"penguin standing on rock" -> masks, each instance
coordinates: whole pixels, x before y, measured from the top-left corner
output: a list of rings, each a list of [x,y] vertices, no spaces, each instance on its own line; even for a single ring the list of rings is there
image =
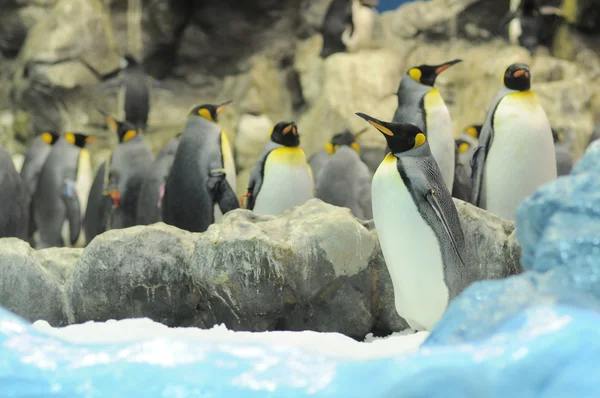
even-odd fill
[[[95,141],[98,137],[77,133],[67,133],[54,144],[40,173],[38,185],[33,198],[33,206],[35,221],[39,231],[40,239],[38,248],[70,246],[83,246],[85,239],[81,229],[93,177],[89,152],[85,148],[86,144]]]
[[[0,238],[11,237],[15,237],[24,240],[28,239],[29,210],[28,188],[15,168],[11,155],[4,147],[0,145],[0,203],[2,203],[0,210]]]
[[[162,221],[162,205],[166,181],[169,174],[183,133],[179,133],[177,136],[172,138],[167,144],[158,154],[141,186],[137,207],[137,225],[149,225],[157,222]]]
[[[124,68],[120,94],[119,97],[120,109],[122,109],[122,118],[132,124],[136,130],[146,131],[147,126],[147,122],[150,109],[150,81],[141,64],[130,54],[126,54],[123,59],[122,66]]]
[[[439,74],[461,61],[457,59],[440,65],[423,65],[409,69],[403,77],[400,83],[397,95],[398,99],[398,106],[393,118],[393,123],[407,123],[416,125],[426,135],[433,156],[441,171],[448,191],[452,192],[455,167],[455,144],[450,113],[442,97],[437,89],[433,87],[436,79]]]
[[[310,199],[314,198],[315,194],[313,175],[304,152],[299,146],[300,141],[297,127],[294,122],[278,122],[271,131],[271,140],[264,148],[258,161],[251,171],[247,194],[245,196],[246,208],[260,214],[280,215],[286,210],[303,204]]]
[[[38,184],[39,175],[52,147],[60,137],[59,133],[51,132],[44,132],[34,139],[28,149],[25,155],[23,165],[20,172],[21,177],[27,189],[29,216],[28,238],[31,244],[33,236],[36,229],[34,218],[33,216],[32,199]]]
[[[333,137],[326,147],[330,157],[316,176],[316,197],[332,205],[349,208],[355,217],[364,220],[372,219],[371,190],[371,183],[372,175],[365,163],[359,157],[360,148],[353,134],[348,131]]]
[[[523,199],[532,194],[541,186],[557,178],[557,164],[550,123],[534,92],[530,90],[531,84],[531,74],[528,66],[523,64],[512,64],[506,69],[503,79],[503,84],[494,100],[481,131],[478,149],[473,158],[473,192],[472,203],[507,220],[515,220],[516,210]]]
[[[226,133],[217,125],[218,116],[231,101],[227,101],[219,105],[203,105],[195,107],[190,113],[166,183],[162,205],[162,216],[165,223],[193,232],[202,232],[228,211],[239,208],[239,203],[235,194],[236,175],[232,152]]]
[[[457,211],[443,179],[439,168],[431,153],[426,136],[417,126],[405,123],[387,123],[361,113],[356,113],[384,134],[391,152],[385,158],[374,175],[372,187],[373,217],[382,250],[393,284],[396,310],[408,323],[411,328],[417,330],[431,330],[443,315],[450,301],[468,286],[467,266],[468,262],[463,233]]]

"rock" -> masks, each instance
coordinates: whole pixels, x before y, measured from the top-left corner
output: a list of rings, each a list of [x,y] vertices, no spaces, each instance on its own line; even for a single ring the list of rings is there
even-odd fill
[[[33,1],[21,1],[9,0],[2,3],[2,14],[0,14],[0,54],[10,57],[16,56],[24,42],[28,32],[51,8],[56,2],[55,0]]]
[[[238,122],[237,137],[235,144],[236,149],[236,163],[239,168],[252,168],[259,157],[264,145],[269,141],[270,137],[269,133],[275,124],[267,115],[261,114],[259,115],[245,114],[240,117]]]
[[[85,249],[74,272],[65,287],[75,322],[81,323],[90,320],[100,320],[133,318],[146,316],[169,326],[180,326],[184,320],[189,319],[194,315],[195,297],[192,291],[192,282],[188,267],[194,245],[189,233],[161,223],[146,227],[135,227],[119,230],[111,230],[96,237]]]
[[[63,308],[63,298],[59,280],[53,277],[51,273],[42,266],[34,251],[27,243],[15,238],[5,238],[0,240],[0,305],[31,322],[42,319],[54,326],[67,325],[67,317]]]
[[[75,269],[77,263],[83,252],[83,249],[79,248],[49,248],[35,251],[34,253],[41,266],[45,269],[62,284],[64,285]]]

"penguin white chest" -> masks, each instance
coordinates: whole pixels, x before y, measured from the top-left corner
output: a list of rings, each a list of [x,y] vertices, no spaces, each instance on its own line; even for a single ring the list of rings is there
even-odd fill
[[[409,324],[413,329],[430,330],[439,320],[445,311],[448,303],[449,293],[444,281],[444,267],[439,243],[433,230],[422,217],[407,187],[397,171],[395,156],[388,154],[375,173],[372,185],[372,194],[373,216],[381,247],[393,285],[396,310]]]
[[[223,167],[225,171],[226,175],[226,180],[234,192],[236,191],[237,183],[237,178],[233,156],[230,144],[226,134],[223,130],[221,133],[221,150],[223,161]],[[218,205],[219,204],[214,204],[214,211],[213,213],[215,221],[219,220],[223,215]]]
[[[533,92],[528,91],[506,95],[498,105],[494,115],[494,137],[486,159],[483,178],[481,203],[482,207],[495,214],[508,220],[514,220],[517,208],[524,198],[532,194],[542,185],[557,178],[556,156],[550,124],[544,111]]]
[[[280,215],[286,210],[303,204],[310,199],[314,198],[314,182],[304,152],[300,148],[288,147],[283,147],[272,150],[265,162],[262,185],[255,200],[254,212],[262,214]]]
[[[427,138],[433,156],[440,169],[443,179],[450,193],[452,191],[454,178],[455,160],[455,145],[451,117],[448,109],[438,90],[434,88],[427,93],[424,98],[424,104],[426,112]]]
[[[85,149],[81,149],[80,152],[78,162],[75,186],[76,195],[79,202],[82,222],[84,218],[90,190],[93,182],[94,176],[92,172],[91,159],[89,152]],[[68,220],[64,220],[61,232],[64,243],[68,245],[70,233],[70,229]],[[76,247],[84,247],[86,241],[84,228],[81,228],[78,239],[74,245]]]

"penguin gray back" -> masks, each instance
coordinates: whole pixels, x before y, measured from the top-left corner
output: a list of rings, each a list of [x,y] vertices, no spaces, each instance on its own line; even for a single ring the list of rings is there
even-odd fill
[[[398,122],[409,123],[419,127],[426,135],[426,116],[424,111],[423,100],[424,97],[432,88],[416,81],[405,73],[401,80],[397,94],[398,106],[396,110],[392,122]]]
[[[150,108],[150,88],[149,79],[143,68],[143,66],[130,56],[126,56],[127,65],[123,73],[123,87],[122,87],[124,98],[124,116],[125,120],[133,124],[138,129],[145,130],[147,126],[147,122]]]

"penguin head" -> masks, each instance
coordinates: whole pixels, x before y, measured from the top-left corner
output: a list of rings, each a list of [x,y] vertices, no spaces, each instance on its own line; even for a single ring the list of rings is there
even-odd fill
[[[481,132],[482,126],[483,125],[473,125],[468,127],[463,131],[467,134],[471,136],[476,139],[479,139],[479,136]]]
[[[276,124],[273,128],[271,132],[271,140],[274,142],[287,147],[295,147],[299,145],[299,136],[297,127],[296,123],[292,121],[288,122],[283,121]]]
[[[504,84],[508,89],[520,91],[526,91],[530,89],[531,85],[531,74],[528,66],[524,64],[516,63],[509,66],[506,70],[503,80]]]
[[[46,144],[50,145],[54,145],[59,138],[60,136],[58,133],[54,132],[43,132],[41,135],[42,139]]]
[[[100,109],[99,110],[104,116],[106,120],[111,127],[118,135],[119,143],[128,142],[139,134],[138,130],[130,123],[126,121],[121,121],[117,120],[107,113]]]
[[[458,59],[438,65],[423,65],[410,68],[407,73],[412,79],[421,84],[433,87],[436,79],[438,75],[452,66],[463,61],[459,59]]]
[[[70,143],[80,148],[84,148],[85,147],[87,143],[93,142],[97,140],[97,136],[92,136],[81,133],[78,133],[69,132],[65,133],[64,138]]]
[[[334,135],[332,138],[325,146],[326,151],[330,154],[334,154],[340,146],[348,146],[355,150],[358,154],[360,151],[360,147],[356,140],[358,136],[366,131],[365,129],[355,135],[348,130],[345,130],[344,132]]]
[[[564,139],[564,135],[553,128],[551,128],[552,133],[554,142],[562,142]]]
[[[218,115],[224,110],[226,106],[232,102],[232,100],[228,100],[218,105],[206,104],[201,105],[194,107],[188,116],[199,116],[204,118],[212,122],[216,123],[218,120]]]
[[[362,118],[380,131],[386,139],[390,151],[394,154],[406,152],[412,149],[419,148],[427,142],[427,139],[425,135],[417,126],[407,123],[390,123],[381,121],[363,113],[356,113],[356,115]]]
[[[377,0],[359,0],[360,4],[365,7],[372,8],[374,8],[378,6],[379,5],[379,1]]]
[[[457,139],[455,142],[456,145],[458,150],[458,153],[461,154],[469,150],[471,146],[471,144],[465,140],[461,139]]]

